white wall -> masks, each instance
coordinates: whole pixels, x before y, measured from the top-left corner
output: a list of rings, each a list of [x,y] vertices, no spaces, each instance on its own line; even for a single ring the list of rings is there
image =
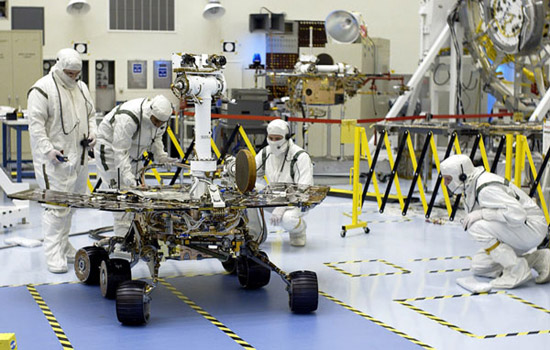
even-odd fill
[[[45,8],[45,30],[46,36],[43,54],[45,59],[52,58],[61,47],[72,47],[72,42],[88,42],[88,56],[82,58],[90,60],[90,89],[94,97],[95,74],[93,61],[107,59],[116,61],[116,100],[122,100],[153,95],[161,92],[170,97],[169,90],[153,90],[153,60],[170,59],[171,52],[220,53],[222,41],[237,41],[237,53],[226,55],[229,62],[227,75],[229,87],[253,87],[253,72],[249,70],[240,71],[251,62],[253,53],[260,52],[265,62],[265,35],[248,31],[248,17],[250,13],[259,13],[262,5],[274,12],[285,12],[287,20],[324,20],[329,12],[338,9],[354,10],[362,13],[371,36],[391,39],[391,68],[397,73],[412,73],[417,66],[419,47],[419,1],[403,0],[341,0],[337,2],[313,0],[220,0],[227,10],[221,19],[209,22],[201,16],[206,0],[176,0],[175,33],[135,32],[116,32],[108,30],[108,0],[87,0],[91,5],[91,12],[81,17],[71,16],[64,11],[68,0],[9,0],[8,6],[39,6]],[[127,90],[127,60],[144,59],[148,61],[148,90]],[[8,19],[0,19],[0,30],[11,30],[11,23]]]

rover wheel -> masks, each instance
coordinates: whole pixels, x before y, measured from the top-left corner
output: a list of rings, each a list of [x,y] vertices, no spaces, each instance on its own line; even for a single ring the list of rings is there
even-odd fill
[[[111,299],[115,299],[118,285],[123,282],[131,280],[131,269],[129,261],[122,259],[114,258],[116,259],[103,260],[100,265],[99,276],[99,282],[102,295],[106,298]]]
[[[116,311],[119,322],[126,325],[140,325],[148,322],[150,315],[150,304],[151,298],[146,292],[147,283],[140,280],[131,281],[131,280],[120,283],[116,292]]]
[[[243,256],[239,256],[237,259],[237,273],[239,282],[243,288],[250,289],[257,289],[262,287],[268,284],[270,280],[271,270],[259,264],[253,260],[247,257]],[[259,254],[265,257],[267,257],[266,253],[260,250]]]
[[[229,257],[226,261],[222,261],[221,263],[227,273],[234,275],[237,273],[237,259],[233,257]]]
[[[99,268],[102,261],[108,259],[108,254],[106,250],[100,247],[92,246],[84,247],[78,250],[75,256],[74,269],[75,267],[75,273],[78,279],[85,284],[96,285],[99,281]]]
[[[288,287],[289,297],[289,306],[291,310],[296,313],[308,313],[316,310],[318,306],[318,282],[316,273],[311,271],[297,271],[290,273],[290,286]]]

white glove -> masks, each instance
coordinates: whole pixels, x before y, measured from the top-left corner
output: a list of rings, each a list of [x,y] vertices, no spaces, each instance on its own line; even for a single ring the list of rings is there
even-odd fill
[[[63,154],[59,151],[55,149],[54,149],[47,153],[48,160],[49,159],[52,163],[53,164],[59,164],[62,162],[56,157],[63,157]]]
[[[130,173],[125,173],[122,177],[122,187],[127,187],[136,186],[137,184],[137,182],[133,175]]]
[[[93,148],[95,146],[96,142],[96,135],[94,133],[90,133],[88,136],[88,144],[90,148]]]
[[[273,210],[272,215],[270,219],[270,223],[275,226],[279,226],[281,222],[286,209],[285,207],[278,207]]]
[[[482,210],[476,210],[471,212],[463,219],[462,223],[464,230],[466,230],[475,222],[482,219],[483,218],[482,214]]]

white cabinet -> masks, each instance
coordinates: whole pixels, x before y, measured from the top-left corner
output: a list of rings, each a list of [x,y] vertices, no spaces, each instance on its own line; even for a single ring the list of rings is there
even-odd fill
[[[0,31],[0,77],[0,105],[5,105],[13,107],[26,109],[27,101],[27,93],[29,89],[42,75],[42,31],[36,30],[13,30],[11,31]]]

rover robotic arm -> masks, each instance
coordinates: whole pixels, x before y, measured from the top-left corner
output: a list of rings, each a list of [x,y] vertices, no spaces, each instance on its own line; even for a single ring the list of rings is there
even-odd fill
[[[191,198],[200,199],[205,193],[209,193],[214,207],[226,207],[217,186],[208,178],[208,174],[213,174],[217,168],[216,159],[212,156],[211,141],[211,103],[213,97],[218,97],[224,94],[226,89],[226,84],[222,69],[226,62],[225,57],[216,55],[196,55],[183,53],[176,53],[172,55],[173,70],[177,75],[171,91],[179,98],[190,98],[195,104],[195,136],[196,158],[191,161],[191,172],[193,179],[193,185],[191,189]]]

